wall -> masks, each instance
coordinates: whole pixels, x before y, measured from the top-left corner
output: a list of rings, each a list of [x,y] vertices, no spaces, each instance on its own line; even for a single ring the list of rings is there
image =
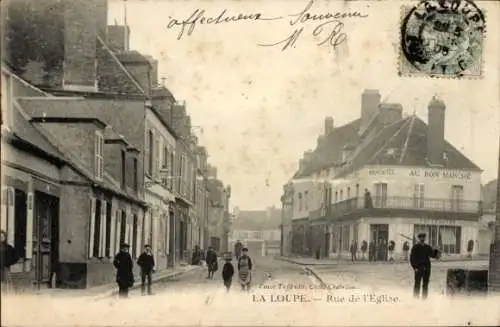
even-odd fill
[[[466,201],[480,201],[481,172],[477,172],[413,167],[376,166],[378,167],[366,167],[355,173],[345,178],[353,183],[340,186],[333,189],[332,192],[343,190],[345,195],[348,185],[353,190],[356,184],[360,184],[361,196],[365,188],[369,189],[374,197],[375,191],[373,184],[379,182],[384,183],[388,183],[388,197],[413,197],[413,188],[415,184],[424,184],[424,197],[431,199],[450,199],[452,185],[461,185],[464,189],[464,195],[463,199]],[[351,192],[352,198],[356,192]]]

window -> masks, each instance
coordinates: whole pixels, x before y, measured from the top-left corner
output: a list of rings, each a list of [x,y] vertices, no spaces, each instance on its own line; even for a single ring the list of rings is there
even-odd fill
[[[417,234],[424,232],[427,236],[426,242],[430,245],[434,247],[440,247],[443,253],[450,254],[460,254],[461,248],[461,226],[451,226],[429,225],[414,225],[414,236],[415,242],[417,239]]]
[[[101,217],[101,208],[102,204],[100,200],[96,200],[95,205],[95,210],[94,215],[95,213],[94,223],[93,244],[93,251],[92,256],[97,258],[100,257],[100,253],[101,237],[102,237],[101,232],[101,226],[102,222]]]
[[[174,188],[173,187],[173,184],[175,179],[174,174],[174,166],[175,154],[173,150],[173,148],[170,152],[169,167],[168,165],[169,172],[169,176],[170,176],[168,184],[170,189]]]
[[[138,192],[139,188],[138,187],[138,162],[137,158],[134,158],[132,159],[133,163],[133,187],[136,192]]]
[[[147,158],[146,163],[147,161],[147,166],[146,173],[150,176],[154,175],[153,174],[154,154],[153,146],[154,148],[154,135],[152,130],[149,130],[146,145],[146,152]]]
[[[27,234],[27,194],[21,190],[15,189],[9,189],[9,203],[12,203],[14,207],[14,213],[13,220],[9,219],[9,223],[13,223],[13,226],[9,226],[8,230],[14,230],[14,248],[18,251],[18,255],[22,258],[26,258]],[[16,199],[12,199],[12,195],[14,195]]]
[[[376,183],[374,184],[375,188],[375,207],[381,208],[385,208],[387,205],[387,194],[388,196],[387,190],[388,184],[386,183]]]
[[[413,188],[413,207],[416,208],[424,208],[424,185],[422,184],[415,184]]]
[[[340,190],[340,196],[339,201],[343,201],[344,200],[343,195],[343,190]]]
[[[350,199],[351,197],[351,189],[349,186],[347,189],[347,199]]]
[[[126,242],[126,231],[127,223],[126,218],[127,220],[126,211],[124,210],[123,209],[121,213],[120,230],[119,238],[120,242],[120,245]]]
[[[126,184],[126,152],[127,151],[123,150],[121,152],[121,182],[122,188],[125,188]]]
[[[161,147],[160,138],[156,136],[155,140],[154,159],[155,157],[154,170],[154,174],[155,178],[158,178],[159,174],[160,167],[161,163]]]
[[[308,210],[308,200],[309,202],[308,195],[308,191],[305,191],[304,194],[304,200],[305,210]]]
[[[106,229],[105,244],[105,254],[104,252],[105,257],[111,257],[112,253],[111,254],[112,243],[111,245],[112,237],[112,211],[111,204],[112,203],[108,202],[106,208],[106,219],[105,226],[106,224],[105,231]]]
[[[120,220],[121,215],[121,211],[116,211],[115,220],[115,227],[114,242],[115,240],[114,248],[114,252],[117,252],[119,249],[121,242],[121,218]],[[116,253],[111,253],[114,254]]]
[[[169,149],[167,145],[166,144],[163,148],[162,166],[163,169],[169,169],[169,159],[170,161]],[[164,143],[165,145],[165,142]]]
[[[344,252],[348,252],[350,247],[350,225],[344,225],[341,230],[342,250],[340,251]]]
[[[360,194],[359,195],[360,188],[359,184],[356,184],[356,198],[358,198]]]
[[[136,258],[137,256],[137,252],[138,232],[138,216],[135,214],[134,213],[133,220],[132,237],[132,241],[130,245],[131,247],[131,254],[133,258]]]
[[[335,194],[335,203],[339,202],[338,201],[338,191],[336,191]]]
[[[451,194],[451,209],[454,211],[460,211],[462,206],[464,193],[464,190],[462,185],[452,185]]]
[[[300,193],[298,193],[298,199],[299,207],[299,211],[303,210],[302,209],[302,194]]]
[[[96,131],[95,138],[94,156],[95,160],[94,162],[94,166],[95,172],[94,170],[95,178],[98,180],[102,180],[103,176],[103,151],[104,139],[102,133],[98,131]]]
[[[10,116],[12,111],[12,85],[11,78],[7,73],[2,72],[1,83],[1,111],[1,125],[9,126],[11,122]]]

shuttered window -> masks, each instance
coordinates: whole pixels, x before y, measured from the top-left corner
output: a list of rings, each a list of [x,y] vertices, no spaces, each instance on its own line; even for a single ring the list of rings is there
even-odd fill
[[[103,176],[104,163],[103,162],[103,153],[104,139],[102,134],[100,131],[96,131],[95,137],[94,156],[94,170],[95,178],[100,181],[102,180]]]

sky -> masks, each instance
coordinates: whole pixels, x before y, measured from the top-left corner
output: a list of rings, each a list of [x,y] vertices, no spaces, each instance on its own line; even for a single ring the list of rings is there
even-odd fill
[[[361,94],[364,89],[379,89],[383,101],[401,103],[406,114],[414,113],[426,121],[428,101],[437,94],[446,104],[445,138],[484,170],[482,181],[488,182],[497,176],[500,120],[500,36],[487,33],[484,45],[482,79],[431,78],[422,76],[402,77],[398,76],[400,20],[401,8],[390,1],[315,1],[309,11],[316,14],[357,11],[368,17],[345,19],[342,31],[347,39],[334,50],[327,45],[317,46],[329,31],[327,27],[315,38],[313,32],[321,22],[312,21],[290,25],[291,15],[299,13],[308,5],[308,0],[280,1],[207,1],[127,0],[127,22],[131,29],[130,48],[155,57],[159,62],[159,75],[178,100],[185,101],[194,126],[203,127],[194,131],[209,153],[209,162],[217,167],[219,178],[232,187],[231,205],[244,210],[257,210],[273,205],[279,207],[282,187],[294,174],[304,151],[315,148],[318,136],[323,132],[324,117],[332,116],[337,127],[360,117]],[[207,17],[216,17],[226,8],[226,16],[261,13],[262,17],[283,19],[260,21],[241,21],[224,24],[197,25],[190,36],[185,29],[183,37],[178,41],[180,27],[166,28],[172,18],[183,22],[197,9],[204,10]],[[486,13],[487,31],[500,31],[500,3],[475,1]],[[109,0],[108,24],[124,24],[123,1]],[[280,47],[258,45],[276,43],[291,35],[297,27],[304,27],[303,33],[296,39],[295,46],[282,51]]]

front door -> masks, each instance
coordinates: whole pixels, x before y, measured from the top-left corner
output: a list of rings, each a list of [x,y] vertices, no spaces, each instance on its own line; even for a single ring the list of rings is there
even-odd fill
[[[44,285],[51,286],[53,277],[57,272],[59,260],[58,241],[58,221],[59,203],[58,198],[41,192],[35,192],[34,211],[33,250],[33,269],[35,276],[35,283],[39,286]]]
[[[328,232],[327,231],[324,235],[324,255],[325,257],[329,257],[330,241],[330,233]]]
[[[386,261],[388,253],[387,254],[388,240],[388,230],[389,224],[370,224],[371,234],[371,240],[375,241],[376,247],[376,252],[375,256],[378,261]]]

